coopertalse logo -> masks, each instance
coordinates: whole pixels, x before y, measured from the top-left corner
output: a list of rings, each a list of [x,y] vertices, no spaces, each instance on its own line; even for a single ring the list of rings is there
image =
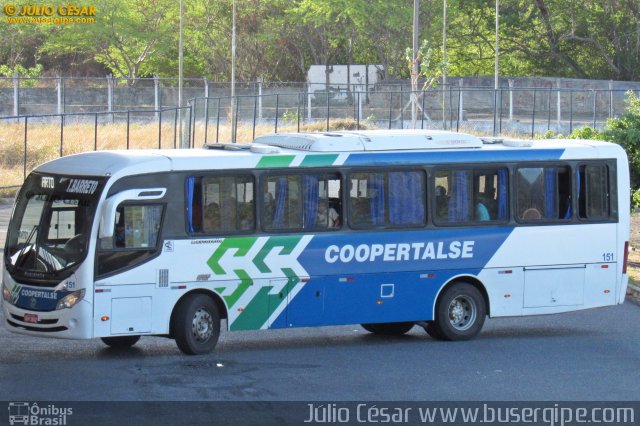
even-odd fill
[[[338,262],[347,263],[354,261],[361,263],[366,262],[388,262],[455,259],[473,259],[475,241],[452,241],[448,243],[440,241],[434,242],[394,243],[384,244],[361,244],[356,246],[347,244],[342,246],[332,245],[325,250],[325,261],[330,264]]]
[[[39,425],[62,426],[67,425],[68,419],[73,413],[73,408],[67,407],[61,407],[54,404],[43,404],[24,402],[10,402],[8,406],[9,425],[14,425],[18,424],[31,426],[32,425]]]

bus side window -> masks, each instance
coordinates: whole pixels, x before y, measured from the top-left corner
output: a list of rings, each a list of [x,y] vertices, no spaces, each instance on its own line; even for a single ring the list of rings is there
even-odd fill
[[[338,174],[322,174],[288,175],[267,176],[263,189],[262,223],[266,230],[277,229],[311,229],[322,230],[337,229],[341,224],[340,214],[341,210],[341,199],[340,178]]]
[[[191,177],[187,179],[188,199],[188,206],[187,211],[191,216],[187,215],[187,229],[192,233],[210,234],[229,233],[252,230],[255,228],[254,187],[254,177],[249,175],[242,175],[238,176],[229,176]],[[188,188],[193,183],[193,189]]]
[[[601,220],[609,218],[610,214],[610,203],[609,196],[610,192],[609,183],[609,173],[607,165],[582,165],[579,169],[578,178],[578,209],[580,219],[587,220]]]
[[[553,221],[570,219],[572,215],[571,208],[571,176],[569,167],[540,167],[518,168],[516,177],[517,203],[518,218],[522,221]]]
[[[426,176],[423,171],[405,170],[401,171],[355,173],[351,175],[350,202],[350,220],[353,225],[363,227],[403,227],[424,225],[426,221]]]

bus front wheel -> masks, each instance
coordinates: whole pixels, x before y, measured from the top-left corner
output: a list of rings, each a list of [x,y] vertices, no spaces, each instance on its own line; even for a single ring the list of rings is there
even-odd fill
[[[213,300],[205,294],[192,294],[185,297],[178,305],[174,314],[173,321],[173,335],[179,349],[185,354],[194,355],[205,354],[211,352],[217,344],[220,332],[220,316],[217,308]]]
[[[362,327],[367,331],[374,334],[385,335],[402,335],[410,331],[414,324],[413,322],[396,322],[394,323],[373,323],[361,324]]]
[[[114,348],[127,348],[132,346],[136,344],[139,340],[141,336],[118,336],[114,337],[102,337],[101,340],[107,345]]]
[[[485,320],[486,312],[486,306],[484,298],[478,289],[469,283],[459,282],[446,289],[439,299],[436,307],[435,318],[433,322],[429,322],[426,331],[430,336],[440,340],[457,341],[470,339],[476,336],[481,330]]]

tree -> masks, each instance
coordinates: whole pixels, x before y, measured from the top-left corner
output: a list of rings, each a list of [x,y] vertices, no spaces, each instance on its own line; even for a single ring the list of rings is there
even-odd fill
[[[96,20],[94,24],[86,24],[80,32],[76,24],[56,28],[47,39],[42,50],[51,53],[67,54],[78,51],[89,55],[97,62],[103,64],[117,77],[126,77],[130,79],[153,74],[154,70],[144,66],[151,57],[165,52],[172,34],[177,26],[178,11],[176,2],[168,0],[95,0],[96,12]]]

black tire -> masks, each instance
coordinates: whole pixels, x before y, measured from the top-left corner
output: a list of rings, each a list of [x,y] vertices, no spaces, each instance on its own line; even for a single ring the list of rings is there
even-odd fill
[[[187,296],[179,302],[172,318],[172,333],[178,347],[184,354],[195,355],[210,353],[216,347],[220,332],[220,316],[216,305],[211,297],[201,294],[192,294]]]
[[[115,348],[127,348],[132,346],[136,344],[139,340],[141,336],[119,336],[115,337],[102,337],[101,340],[108,346]]]
[[[424,328],[427,334],[432,338],[436,340],[445,340],[443,335],[441,334],[433,321],[429,321]]]
[[[478,289],[469,283],[462,282],[458,282],[446,289],[437,302],[434,321],[428,325],[427,330],[430,336],[442,340],[455,341],[468,340],[476,336],[481,330],[485,320],[486,314],[486,304],[484,298]]]
[[[413,322],[396,322],[394,323],[375,323],[361,324],[362,327],[367,331],[374,334],[383,335],[396,335],[396,336],[405,334],[413,328],[414,324]]]

